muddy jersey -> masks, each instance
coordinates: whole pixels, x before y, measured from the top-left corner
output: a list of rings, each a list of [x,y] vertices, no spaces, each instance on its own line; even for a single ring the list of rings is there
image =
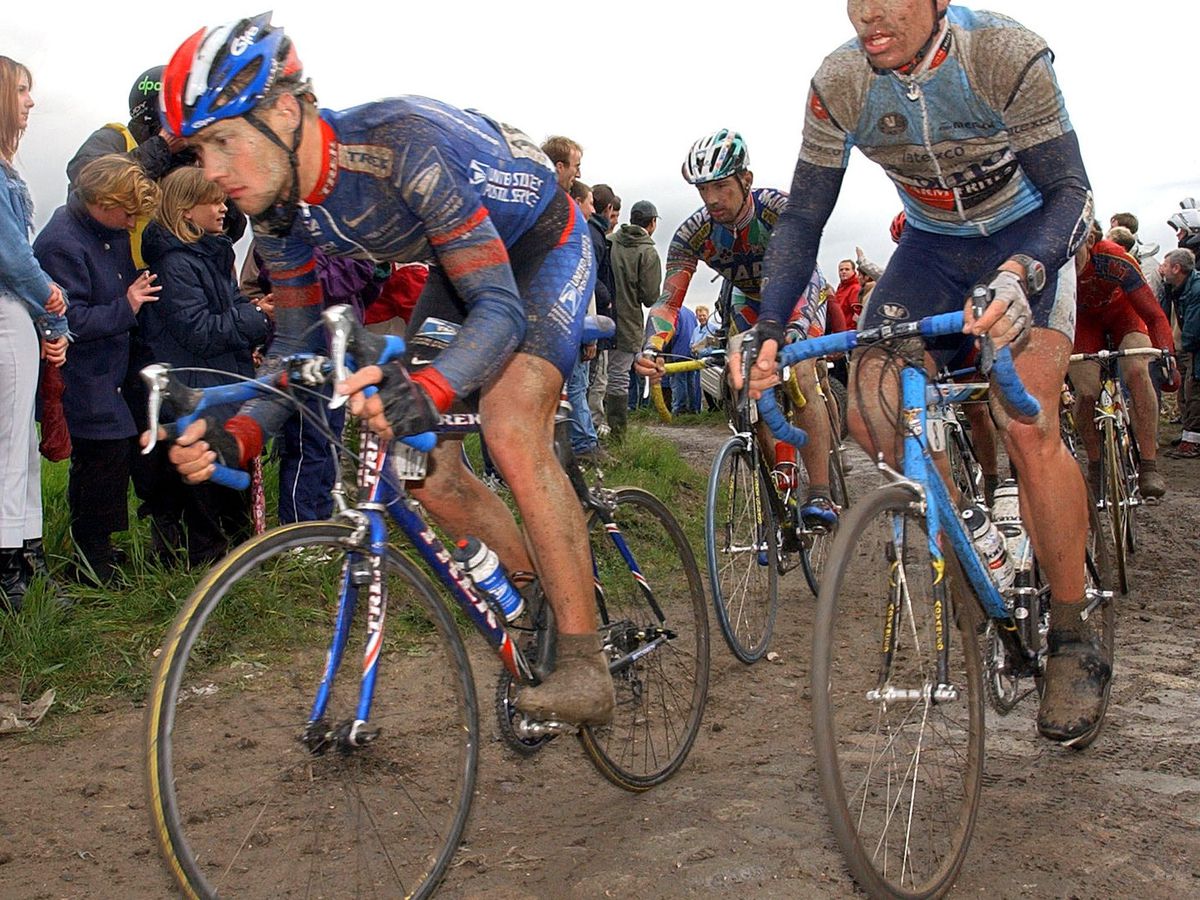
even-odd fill
[[[560,192],[552,165],[537,145],[521,132],[474,111],[466,111],[426,98],[406,95],[340,111],[321,110],[322,165],[316,188],[302,203],[289,233],[282,237],[258,233],[258,249],[270,271],[277,301],[274,354],[321,350],[324,335],[316,324],[321,309],[312,249],[319,248],[328,255],[365,257],[381,262],[435,262],[471,314],[452,345],[434,365],[459,395],[477,387],[499,368],[521,341],[529,318],[517,286],[511,259],[528,258],[564,242],[583,223],[571,204],[553,203]],[[576,331],[590,292],[591,255],[577,254],[578,271],[565,271],[560,300],[540,312],[542,328],[557,328],[566,343]],[[569,222],[553,222],[561,206],[568,210]]]
[[[769,188],[758,188],[751,191],[753,207],[748,213],[748,220],[731,228],[713,221],[706,207],[699,209],[678,228],[669,246],[665,269],[664,290],[659,302],[649,313],[646,338],[660,341],[664,347],[673,335],[677,315],[698,265],[702,261],[733,285],[741,297],[745,319],[751,324],[756,321],[761,294],[763,258],[774,227],[788,201],[787,193]],[[812,324],[823,325],[824,305],[829,293],[828,285],[815,267],[804,295],[794,306],[787,322],[799,330],[810,334]]]
[[[1071,125],[1051,65],[1052,55],[1042,38],[1005,16],[950,6],[947,13],[948,26],[939,48],[929,61],[909,75],[872,69],[856,38],[827,57],[814,78],[809,98],[800,158],[818,166],[845,168],[852,146],[882,166],[897,188],[910,225],[936,233],[970,236],[991,234],[1042,206],[1042,195],[1020,166],[1016,153],[1071,131]]]
[[[987,236],[1007,235],[1003,243],[1042,262],[1049,272],[1066,266],[1086,236],[1093,212],[1090,188],[1078,145],[1052,67],[1052,56],[1043,39],[1007,17],[950,5],[939,41],[921,63],[908,73],[873,69],[857,40],[846,43],[824,60],[811,84],[805,116],[803,141],[793,178],[793,200],[779,222],[768,256],[762,316],[780,320],[796,285],[806,278],[817,252],[821,231],[835,204],[852,147],[883,167],[899,192],[910,230],[988,246]],[[986,246],[969,253],[964,245],[960,256],[984,259]],[[987,268],[963,274],[968,279],[985,277]],[[962,298],[947,297],[948,305]]]

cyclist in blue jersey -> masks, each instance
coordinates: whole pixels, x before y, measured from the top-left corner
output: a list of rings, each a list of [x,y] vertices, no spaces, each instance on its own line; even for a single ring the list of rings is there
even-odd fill
[[[482,115],[421,97],[397,97],[339,112],[319,109],[290,39],[264,15],[196,32],[177,50],[163,76],[164,122],[198,151],[204,170],[252,219],[260,253],[271,272],[277,311],[273,356],[323,348],[320,289],[314,267],[314,247],[331,256],[367,257],[380,262],[429,262],[432,268],[409,329],[414,371],[410,378],[398,365],[366,366],[345,385],[353,409],[385,438],[428,431],[455,401],[477,394],[485,438],[522,515],[525,537],[502,501],[466,470],[457,445],[441,445],[431,454],[428,478],[411,492],[451,535],[482,537],[513,574],[536,572],[557,617],[558,667],[540,686],[522,691],[516,704],[535,718],[594,724],[610,720],[614,693],[598,637],[587,533],[580,506],[553,452],[553,424],[563,383],[578,354],[582,325],[594,281],[592,247],[585,221],[556,182],[554,169],[537,145],[516,129]],[[180,436],[169,456],[192,482],[210,477],[214,460],[245,466],[289,412],[281,404],[256,400],[226,422],[198,422]],[[453,335],[431,363],[427,360],[437,334]],[[368,400],[360,391],[376,383],[380,392]]]
[[[762,286],[762,264],[768,242],[789,196],[771,188],[754,188],[747,147],[740,133],[721,129],[694,142],[682,167],[683,177],[696,188],[705,204],[678,227],[668,249],[663,295],[648,316],[646,328],[647,346],[661,351],[675,334],[676,320],[699,262],[703,261],[732,285],[730,336],[750,331],[758,319]],[[838,514],[830,495],[828,465],[831,437],[827,415],[818,403],[807,403],[797,411],[797,423],[810,438],[799,450],[809,478],[808,494],[801,507],[800,514],[810,526],[834,527]],[[832,291],[815,264],[785,318],[788,340],[823,334],[827,303]],[[819,397],[814,360],[796,366],[796,377],[805,398]],[[640,374],[649,378],[664,364],[642,358],[635,362]],[[760,426],[765,449],[775,447],[765,423]]]
[[[1009,453],[1021,476],[1021,510],[1052,592],[1046,686],[1037,718],[1042,735],[1067,743],[1091,736],[1099,726],[1112,669],[1090,621],[1082,620],[1087,503],[1082,474],[1059,438],[1057,408],[1074,332],[1075,278],[1072,257],[1086,236],[1093,211],[1089,183],[1044,40],[1007,17],[953,6],[946,0],[849,0],[848,12],[858,36],[826,57],[811,83],[792,199],[779,221],[766,257],[766,281],[759,323],[764,349],[751,379],[756,391],[772,383],[776,351],[792,301],[812,270],[822,230],[834,206],[852,146],[881,165],[898,188],[908,225],[872,296],[860,329],[961,308],[973,285],[983,283],[994,291],[994,299],[978,319],[967,303],[965,333],[990,335],[997,346],[1013,344],[1019,374],[1044,410],[1036,421],[1019,421],[998,397],[991,401]],[[895,369],[886,369],[878,354],[856,359],[851,389],[851,428],[868,451],[895,458],[896,435],[879,399],[897,393]],[[934,357],[943,360],[958,347],[934,347]]]

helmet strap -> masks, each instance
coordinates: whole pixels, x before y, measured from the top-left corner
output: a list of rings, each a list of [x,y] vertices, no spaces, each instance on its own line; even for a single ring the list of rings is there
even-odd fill
[[[299,208],[299,167],[298,152],[302,139],[304,119],[303,106],[300,104],[298,125],[293,134],[292,142],[290,147],[271,129],[267,123],[251,112],[244,117],[247,121],[287,154],[291,173],[291,180],[286,199],[276,203],[254,218],[255,222],[265,227],[268,233],[275,236],[284,236],[290,232]]]

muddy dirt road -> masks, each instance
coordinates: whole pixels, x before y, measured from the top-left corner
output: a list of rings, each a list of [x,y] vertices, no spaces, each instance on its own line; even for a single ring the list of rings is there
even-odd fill
[[[712,679],[705,723],[686,766],[673,781],[642,796],[629,795],[600,780],[573,739],[559,739],[533,760],[515,760],[493,739],[484,748],[473,816],[441,896],[463,898],[620,897],[842,897],[855,892],[831,838],[816,789],[809,718],[808,663],[813,601],[797,572],[784,581],[774,647],[780,658],[748,668],[734,661],[714,627]],[[955,896],[1200,897],[1200,625],[1197,616],[1197,537],[1200,533],[1200,467],[1193,461],[1162,461],[1172,491],[1158,508],[1142,511],[1135,593],[1120,604],[1116,677],[1107,728],[1092,748],[1082,754],[1054,747],[1035,736],[1032,699],[1004,719],[989,712],[983,809]],[[141,711],[125,703],[97,715],[62,717],[39,738],[0,741],[0,896],[5,898],[160,897],[171,891],[148,837],[140,771]],[[698,468],[698,491],[723,428],[654,429],[677,440]],[[475,655],[480,699],[493,693],[494,663]],[[872,481],[864,456],[853,474],[859,493]],[[490,714],[484,711],[484,736],[495,736]]]

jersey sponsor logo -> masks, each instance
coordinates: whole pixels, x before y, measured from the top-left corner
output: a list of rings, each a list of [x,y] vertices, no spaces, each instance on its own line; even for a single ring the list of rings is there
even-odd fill
[[[892,136],[906,132],[908,125],[908,121],[906,117],[898,112],[889,112],[881,116],[877,123],[877,127],[880,132],[886,135]]]
[[[942,161],[959,159],[965,156],[966,148],[960,145],[935,150],[932,154],[926,151],[905,151],[903,155],[904,163],[923,163],[935,159]]]
[[[1017,135],[1034,129],[1041,128],[1054,123],[1058,121],[1060,117],[1058,111],[1042,117],[1031,122],[1016,124],[1006,129],[1010,135]]]
[[[440,421],[442,426],[458,427],[477,426],[480,422],[480,416],[476,413],[445,413],[441,415]]]
[[[903,191],[920,204],[942,210],[954,210],[956,206],[954,192],[945,188],[935,187],[923,187],[916,185],[903,184]]]
[[[369,174],[379,178],[388,178],[392,174],[394,161],[393,151],[389,148],[376,145],[339,145],[338,150],[338,167],[352,172]]]
[[[428,341],[446,344],[460,331],[460,324],[432,316],[424,320],[419,327],[416,336]]]
[[[885,303],[880,306],[879,312],[882,317],[895,321],[906,320],[910,317],[909,311],[904,305],[896,303]]]
[[[998,124],[994,122],[974,121],[944,121],[939,124],[938,129],[941,132],[964,130],[993,133],[999,128]]]
[[[495,200],[502,203],[520,204],[530,207],[536,206],[541,196],[542,189],[547,179],[530,172],[514,172],[497,169],[482,161],[472,160],[469,164],[470,172],[470,184],[475,185],[482,185],[481,194],[484,198]]]

